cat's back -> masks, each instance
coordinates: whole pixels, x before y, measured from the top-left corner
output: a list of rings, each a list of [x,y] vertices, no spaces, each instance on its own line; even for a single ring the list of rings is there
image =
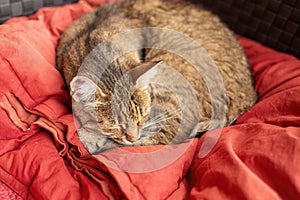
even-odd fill
[[[182,74],[187,79],[194,89],[198,98],[200,107],[200,116],[208,121],[212,114],[212,91],[217,90],[217,87],[223,87],[227,103],[226,110],[227,125],[256,102],[256,93],[253,87],[253,82],[251,72],[245,55],[243,49],[235,37],[231,30],[226,27],[216,15],[200,7],[187,3],[180,3],[158,1],[160,2],[154,9],[146,10],[147,19],[150,27],[155,27],[168,30],[172,30],[175,34],[170,34],[166,37],[165,32],[155,35],[157,41],[165,42],[165,45],[170,47],[172,42],[175,47],[180,49],[190,51],[192,47],[191,43],[196,42],[201,50],[198,54],[191,54],[184,58],[182,55],[175,55],[174,52],[167,52],[161,49],[157,48],[150,51],[147,56],[147,60],[164,60],[166,64],[174,68]],[[202,59],[205,63],[207,56],[213,66],[204,68],[208,74],[198,70],[188,61],[194,59]],[[215,79],[214,76],[217,78],[216,69],[221,79]],[[187,97],[186,103],[191,103]],[[182,37],[177,37],[181,34],[185,35]],[[204,77],[210,75],[211,73],[212,77]],[[213,81],[206,81],[210,78]],[[185,36],[190,37],[187,40]],[[223,83],[215,83],[219,81]]]
[[[177,3],[170,1],[154,0],[150,1],[142,0],[128,0],[102,6],[98,10],[87,15],[77,21],[63,34],[58,47],[58,53],[57,62],[68,84],[77,73],[84,59],[93,48],[100,43],[109,39],[115,35],[132,29],[141,28],[157,28],[163,30],[171,30],[188,37],[202,48],[204,53],[211,59],[221,76],[226,95],[227,107],[227,120],[231,121],[248,108],[255,102],[256,98],[251,75],[247,60],[242,48],[229,29],[222,23],[218,17],[200,7],[183,2]],[[200,115],[208,120],[211,116],[211,111],[212,103],[209,89],[205,80],[205,75],[195,69],[188,60],[181,56],[161,49],[158,43],[165,43],[170,46],[169,42],[178,47],[190,49],[188,42],[182,47],[181,38],[177,38],[178,34],[173,34],[177,37],[173,39],[172,34],[165,38],[164,31],[152,33],[152,41],[138,41],[147,43],[148,47],[145,58],[141,59],[141,53],[136,51],[126,55],[119,59],[120,63],[139,66],[137,65],[144,61],[154,61],[163,60],[164,63],[174,68],[183,75],[195,90],[199,101],[200,109]],[[197,55],[193,57],[201,57],[201,55]],[[208,67],[206,71],[212,71]]]

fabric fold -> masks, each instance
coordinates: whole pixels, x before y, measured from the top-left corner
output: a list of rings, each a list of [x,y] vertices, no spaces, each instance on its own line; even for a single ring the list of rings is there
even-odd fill
[[[244,48],[254,75],[255,87],[260,97],[256,105],[237,119],[234,125],[222,129],[213,146],[205,155],[201,155],[201,147],[211,132],[206,133],[203,137],[187,141],[183,144],[170,146],[168,150],[161,146],[125,147],[111,150],[98,155],[90,155],[81,142],[76,132],[77,125],[72,114],[71,98],[61,75],[55,68],[55,49],[60,35],[74,20],[105,2],[101,0],[82,0],[78,3],[60,7],[42,9],[32,16],[14,19],[0,26],[0,78],[0,124],[0,181],[15,191],[24,199],[167,199],[295,199],[300,196],[300,173],[299,169],[300,159],[297,153],[300,147],[300,112],[299,108],[300,98],[300,61],[292,56],[275,51],[243,37],[237,37]]]

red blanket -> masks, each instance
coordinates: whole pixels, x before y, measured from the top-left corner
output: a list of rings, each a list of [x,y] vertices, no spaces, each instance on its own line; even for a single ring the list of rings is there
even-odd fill
[[[72,115],[70,98],[60,74],[55,68],[55,49],[60,35],[73,20],[105,1],[90,0],[62,7],[42,9],[33,16],[13,19],[0,27],[0,148],[0,189],[8,187],[17,194],[0,192],[0,197],[5,197],[8,193],[13,198],[36,199],[116,199],[124,198],[131,199],[223,199],[298,199],[300,195],[300,158],[298,154],[300,147],[300,61],[292,56],[277,52],[248,39],[238,37],[245,50],[254,73],[259,100],[257,104],[238,119],[235,125],[206,133],[201,139],[195,139],[183,144],[172,146],[168,149],[160,146],[148,147],[130,147],[113,150],[93,157],[87,152],[78,138]]]

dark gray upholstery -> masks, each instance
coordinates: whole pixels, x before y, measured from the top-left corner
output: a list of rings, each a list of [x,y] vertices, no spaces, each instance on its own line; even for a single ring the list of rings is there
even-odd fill
[[[72,3],[77,1],[75,0],[0,0],[0,24],[7,20],[8,19],[15,16],[28,15],[32,14],[40,8],[44,7],[48,7],[62,5],[69,3]]]
[[[229,25],[229,27],[239,34],[253,39],[277,50],[292,54],[300,58],[300,0],[187,0],[196,3],[200,3],[220,16],[223,21]],[[28,15],[32,14],[41,7],[62,5],[64,4],[76,2],[76,0],[0,0],[0,23],[1,23],[13,16]]]
[[[200,3],[220,16],[225,23],[226,23],[237,33],[260,42],[275,49],[292,54],[300,58],[300,0],[189,0],[195,3]]]

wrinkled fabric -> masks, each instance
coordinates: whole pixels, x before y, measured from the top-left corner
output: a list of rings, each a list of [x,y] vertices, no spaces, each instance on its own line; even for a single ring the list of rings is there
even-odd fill
[[[137,147],[121,148],[93,156],[88,153],[77,136],[75,123],[71,110],[71,99],[61,75],[55,68],[55,49],[61,33],[76,19],[105,2],[100,0],[83,0],[78,3],[61,7],[40,9],[34,16],[15,18],[0,26],[0,148],[0,177],[1,185],[5,184],[5,190],[14,191],[16,196],[26,199],[185,199],[297,199],[300,195],[300,159],[298,154],[300,146],[300,61],[292,56],[275,51],[243,37],[237,37],[244,48],[254,74],[255,86],[259,99],[256,105],[237,119],[235,125],[208,132],[199,139],[194,139],[182,144],[173,146],[163,153],[150,157],[151,153],[166,150],[161,146]],[[168,155],[183,149],[182,153],[168,163]],[[203,154],[204,145],[216,143],[208,154]],[[118,152],[143,156],[139,160],[124,156]],[[124,170],[124,166],[129,169],[137,170]]]

